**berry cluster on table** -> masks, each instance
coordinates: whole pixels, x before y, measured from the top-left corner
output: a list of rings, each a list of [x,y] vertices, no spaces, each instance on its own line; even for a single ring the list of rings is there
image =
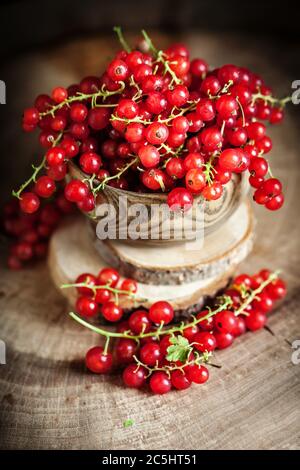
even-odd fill
[[[201,384],[209,379],[209,366],[215,366],[211,361],[212,352],[218,349],[225,349],[232,345],[235,339],[249,331],[256,331],[264,327],[276,302],[286,296],[286,285],[277,273],[264,269],[252,276],[241,274],[235,277],[230,285],[221,295],[214,299],[212,305],[200,311],[185,322],[174,324],[174,309],[168,301],[162,300],[154,302],[149,309],[140,308],[134,309],[127,319],[123,319],[124,313],[119,302],[121,297],[134,297],[137,292],[137,283],[131,279],[120,280],[119,272],[112,268],[104,268],[96,275],[89,273],[83,273],[71,284],[62,285],[63,288],[76,288],[78,295],[75,307],[77,313],[70,312],[71,317],[84,326],[96,332],[106,340],[104,346],[95,346],[88,350],[85,359],[87,368],[92,372],[98,374],[105,374],[116,370],[122,373],[123,382],[127,387],[136,388],[144,387],[147,383],[154,394],[164,394],[173,389],[182,390],[190,387],[192,383]],[[116,325],[115,329],[102,327],[86,321],[99,316],[108,324]]]

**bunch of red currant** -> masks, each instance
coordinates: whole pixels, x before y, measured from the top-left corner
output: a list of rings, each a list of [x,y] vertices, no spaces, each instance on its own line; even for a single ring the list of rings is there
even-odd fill
[[[67,214],[73,211],[74,207],[70,202],[65,199],[63,192],[60,192],[54,201],[47,201],[43,204],[38,212],[33,214],[27,214],[21,211],[17,200],[13,199],[5,205],[4,210],[2,223],[4,231],[12,240],[10,247],[10,251],[7,262],[10,269],[15,270],[21,269],[23,265],[37,259],[44,258],[47,252],[48,240],[60,221],[63,215]],[[46,176],[41,178],[47,178]]]
[[[170,391],[172,387],[179,390],[187,389],[192,383],[205,383],[209,377],[209,371],[203,364],[209,364],[210,357],[214,350],[227,348],[233,343],[235,338],[243,334],[248,330],[255,331],[264,327],[267,321],[267,314],[272,310],[274,303],[286,295],[286,287],[284,281],[277,274],[265,269],[252,276],[242,274],[236,277],[229,288],[213,302],[212,306],[196,314],[189,322],[171,326],[174,316],[173,308],[168,301],[156,301],[149,310],[143,309],[135,310],[128,318],[117,325],[116,331],[112,332],[88,323],[82,318],[96,315],[98,311],[97,304],[102,303],[101,314],[109,322],[119,321],[122,316],[122,311],[118,305],[118,301],[112,302],[111,295],[135,295],[136,285],[133,280],[124,279],[118,291],[119,274],[113,269],[107,268],[100,271],[98,278],[90,274],[84,274],[78,277],[75,284],[67,285],[77,287],[80,294],[76,307],[81,317],[71,312],[72,317],[80,323],[98,333],[106,338],[105,347],[95,346],[86,353],[86,368],[95,373],[109,373],[115,367],[121,368],[124,384],[129,387],[140,388],[148,381],[152,393],[161,394]],[[109,351],[111,339],[117,339],[113,346],[113,350]],[[98,291],[100,296],[97,301]]]
[[[188,48],[182,44],[175,44],[164,50],[156,49],[148,35],[143,31],[144,40],[139,48],[131,50],[125,41],[119,28],[115,28],[123,46],[100,77],[89,76],[68,88],[57,87],[52,91],[51,96],[44,94],[37,96],[34,107],[24,110],[23,129],[29,131],[40,128],[39,142],[46,150],[45,156],[30,179],[14,194],[20,198],[22,211],[32,214],[39,208],[40,198],[52,196],[56,188],[56,182],[64,179],[68,171],[68,162],[74,161],[86,175],[85,180],[71,179],[65,187],[65,197],[87,213],[94,209],[96,195],[107,184],[118,188],[139,192],[168,192],[168,203],[172,209],[186,209],[191,206],[194,195],[201,195],[207,200],[214,200],[221,197],[224,185],[231,179],[232,173],[250,172],[250,183],[255,189],[254,200],[272,210],[279,209],[283,203],[281,183],[273,177],[268,179],[269,166],[265,157],[272,147],[272,141],[266,134],[266,126],[261,120],[274,124],[283,120],[283,108],[290,98],[276,99],[260,77],[245,68],[230,64],[211,70],[205,60],[197,58],[190,60]],[[32,190],[23,194],[23,190],[30,187],[31,182],[37,182]],[[43,169],[47,176],[38,176]]]
[[[118,322],[122,319],[123,311],[118,303],[119,297],[125,296],[128,297],[133,297],[137,291],[137,284],[135,280],[127,278],[120,281],[120,276],[117,270],[110,268],[103,268],[97,276],[89,273],[84,273],[78,276],[75,283],[70,286],[75,286],[79,295],[76,302],[76,310],[81,316],[87,318],[96,316],[100,314],[102,318],[109,322]],[[71,287],[67,284],[62,287]]]

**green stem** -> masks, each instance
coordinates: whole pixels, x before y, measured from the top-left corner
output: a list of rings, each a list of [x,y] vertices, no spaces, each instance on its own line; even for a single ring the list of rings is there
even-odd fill
[[[140,158],[136,157],[127,164],[116,174],[105,178],[100,184],[93,188],[92,187],[92,192],[95,196],[100,190],[103,190],[109,181],[116,179],[119,179],[121,176],[123,174],[132,166],[136,163],[137,163],[139,159]]]
[[[113,29],[113,31],[117,34],[119,41],[123,48],[127,53],[129,53],[131,52],[131,48],[130,47],[126,41],[123,35],[122,30],[120,26],[114,26]]]
[[[142,34],[148,46],[150,51],[156,56],[157,56],[159,51],[156,48],[153,44],[152,40],[151,39],[147,33],[144,29],[141,30]]]
[[[256,297],[259,293],[261,293],[264,288],[276,279],[277,279],[280,272],[281,271],[277,270],[269,276],[267,280],[263,281],[258,288],[252,291],[246,299],[241,305],[235,312],[235,315],[238,316],[239,314],[243,314],[245,309]]]
[[[13,196],[19,198],[17,199],[21,199],[21,195],[24,190],[32,183],[35,183],[36,181],[37,176],[44,167],[46,162],[46,156],[44,156],[40,164],[37,166],[31,165],[34,170],[34,171],[28,180],[20,186],[20,188],[16,191],[13,190],[12,193]],[[56,146],[58,142],[59,142],[63,134],[63,132],[61,132],[56,139],[52,142],[52,147]]]
[[[96,102],[98,97],[105,99],[110,96],[122,93],[126,85],[122,82],[120,82],[120,88],[116,90],[112,91],[105,90],[105,88],[103,85],[102,89],[94,93],[86,94],[78,92],[77,94],[67,98],[67,99],[60,103],[48,109],[47,111],[40,113],[40,118],[45,116],[50,115],[54,116],[56,111],[57,111],[65,106],[69,106],[71,102],[76,102],[80,101],[89,100],[91,99],[92,103],[92,107],[107,106],[109,107],[112,106],[110,103],[106,105],[103,104],[98,106]]]
[[[285,97],[281,99],[275,98],[273,96],[269,95],[264,95],[260,92],[258,92],[252,95],[252,103],[254,103],[256,101],[261,99],[262,100],[266,103],[270,103],[273,106],[277,105],[281,108],[283,108],[287,103],[292,101],[292,97],[290,96]]]

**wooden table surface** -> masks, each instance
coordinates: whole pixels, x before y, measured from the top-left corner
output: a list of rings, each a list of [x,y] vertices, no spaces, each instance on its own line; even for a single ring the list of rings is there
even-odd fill
[[[293,350],[289,344],[300,337],[299,313],[300,297],[299,203],[300,187],[298,131],[295,119],[288,115],[284,125],[270,130],[275,145],[270,158],[275,175],[281,178],[285,187],[286,204],[278,213],[270,213],[259,207],[254,208],[257,220],[256,239],[253,252],[240,269],[254,272],[263,267],[281,268],[289,287],[289,294],[284,302],[270,319],[269,325],[274,334],[264,329],[254,334],[249,333],[237,340],[232,348],[215,353],[215,361],[222,365],[222,369],[212,369],[211,378],[205,385],[192,387],[185,392],[173,392],[161,397],[153,396],[146,392],[124,389],[119,376],[101,377],[86,372],[82,360],[87,349],[98,341],[97,336],[69,320],[66,301],[52,283],[46,264],[19,272],[11,272],[1,267],[0,310],[1,339],[5,341],[7,348],[6,365],[0,365],[0,447],[12,449],[251,449],[295,449],[300,447],[300,365],[294,365],[291,360]],[[86,73],[93,74],[99,70],[99,50],[108,50],[112,46],[104,39],[91,38],[86,40],[74,41],[65,46],[57,47],[46,54],[32,54],[10,64],[8,74],[25,71],[31,63],[32,81],[24,80],[27,100],[40,90],[48,89],[58,83],[64,85]],[[185,37],[194,54],[202,55],[214,64],[233,62],[251,66],[265,74],[268,80],[280,94],[290,89],[290,79],[273,66],[269,54],[271,47],[262,52],[260,42],[247,41],[242,38],[191,34]],[[24,152],[25,139],[17,143],[12,131],[6,138],[18,157]],[[24,98],[14,104],[12,113],[20,113],[24,104]],[[129,418],[134,420],[133,426],[124,429],[123,422]],[[31,141],[26,150],[29,160],[35,144]],[[2,246],[0,255],[4,261],[6,247]],[[73,58],[78,55],[83,58],[80,64]],[[6,185],[15,183],[13,175]]]

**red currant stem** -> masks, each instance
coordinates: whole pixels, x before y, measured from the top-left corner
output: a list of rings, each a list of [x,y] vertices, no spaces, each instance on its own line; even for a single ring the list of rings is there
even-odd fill
[[[140,158],[136,157],[123,167],[122,168],[117,174],[107,177],[98,185],[95,187],[91,189],[94,196],[95,195],[99,192],[99,191],[104,189],[108,182],[115,179],[119,179],[129,168],[139,161],[139,159]]]
[[[129,297],[134,297],[137,295],[131,291],[127,290],[124,290],[116,288],[111,287],[109,284],[105,285],[92,285],[87,282],[83,282],[81,283],[76,283],[64,284],[60,286],[62,289],[69,288],[79,288],[84,287],[88,288],[92,290],[94,295],[96,294],[97,290],[105,289],[115,294],[116,295],[125,295]]]
[[[276,279],[277,279],[280,272],[279,270],[278,270],[273,273],[264,281],[263,281],[257,289],[253,290],[241,305],[234,313],[237,316],[241,314],[247,314],[244,310],[256,297],[256,296],[262,292],[264,288]]]
[[[222,94],[227,93],[229,88],[233,85],[233,81],[231,80],[229,80],[224,86],[219,94],[219,95]]]
[[[28,180],[23,183],[18,190],[19,191],[12,191],[12,195],[17,198],[21,200],[21,194],[31,183],[35,183],[36,182],[36,178],[40,171],[44,168],[46,161],[46,156],[44,156],[41,162],[38,166],[32,165],[32,167],[34,171]],[[61,132],[57,137],[54,141],[53,139],[52,147],[56,146],[57,144],[60,140],[63,134],[63,132]]]
[[[120,26],[114,26],[113,29],[113,31],[117,34],[119,41],[123,48],[127,53],[129,53],[131,52],[131,48],[130,47],[126,41],[123,35],[122,30]]]
[[[281,99],[276,98],[271,96],[272,95],[264,95],[260,92],[258,92],[252,95],[252,105],[256,101],[261,99],[262,100],[266,103],[270,103],[272,106],[279,105],[280,108],[283,108],[287,103],[292,101],[292,96],[288,96]]]
[[[206,180],[206,182],[209,184],[207,185],[211,185],[214,179],[214,175],[216,172],[215,167],[214,169],[213,162],[214,160],[217,155],[217,151],[210,156],[210,157],[207,163],[204,164],[205,168],[205,169],[203,172],[205,176]]]
[[[159,51],[156,48],[153,43],[151,39],[147,33],[143,28],[141,31],[141,32],[147,44],[150,51],[156,56],[157,56]]]
[[[123,332],[121,333],[108,331],[97,327],[87,322],[72,311],[68,314],[79,323],[97,333],[101,335],[106,337],[108,336],[120,338],[129,338],[138,341],[143,338],[152,337],[155,335],[159,336],[169,334],[167,335],[172,335],[173,333],[182,332],[187,328],[197,325],[200,322],[208,319],[221,311],[225,310],[232,305],[232,301],[229,296],[224,296],[221,298],[225,301],[221,304],[214,310],[209,309],[209,313],[204,316],[200,318],[194,317],[193,321],[184,325],[183,321],[180,325],[165,329],[159,329],[154,333],[153,331],[146,333],[141,333],[138,335],[133,335],[128,332]]]
[[[142,97],[143,93],[139,86],[134,79],[133,75],[131,75],[129,80],[129,84],[137,89],[137,90],[136,94],[131,98],[135,101]]]
[[[180,116],[182,116],[187,112],[196,109],[196,107],[198,100],[194,100],[196,101],[191,101],[189,102],[189,106],[180,110],[181,111],[176,114],[172,114],[167,118],[163,119],[157,118],[157,122],[165,124],[167,124],[176,118]],[[110,118],[111,121],[115,121],[115,120],[119,121],[124,122],[127,124],[132,123],[140,123],[145,125],[149,125],[153,123],[153,121],[144,120],[139,118],[140,117],[131,118],[133,119],[122,118],[114,114],[112,114]]]
[[[108,97],[113,95],[122,93],[125,87],[125,83],[120,81],[120,88],[116,90],[112,91],[105,90],[105,86],[103,84],[102,89],[94,93],[89,94],[85,94],[80,92],[70,97],[58,104],[50,108],[46,111],[39,114],[40,117],[46,116],[50,114],[50,115],[54,116],[56,111],[64,107],[65,106],[69,106],[72,102],[76,101],[77,102],[91,99],[92,108],[98,106],[96,102],[98,97],[102,97],[104,101]],[[108,106],[112,106],[109,103]],[[102,104],[106,107],[107,105]]]
[[[245,127],[246,122],[245,121],[245,116],[243,107],[238,97],[236,97],[236,100],[240,108],[243,122],[243,126],[241,127]]]
[[[224,135],[224,131],[226,123],[225,119],[224,121],[223,119],[222,125],[220,131],[221,135],[223,136]]]
[[[171,75],[172,79],[170,85],[170,87],[174,81],[176,84],[180,84],[183,82],[177,76],[174,71],[170,68],[169,61],[165,59],[165,56],[162,50],[158,50],[153,44],[152,40],[151,39],[145,30],[141,30],[142,34],[147,44],[149,49],[156,57],[156,62],[158,63],[162,63],[164,67],[164,73],[168,73]]]
[[[107,337],[105,342],[104,351],[103,349],[103,354],[106,355],[108,351],[110,341],[110,337]]]
[[[160,367],[158,365],[153,367],[150,367],[145,364],[141,361],[134,354],[133,358],[136,362],[138,367],[143,367],[148,370],[148,378],[153,372],[157,371],[161,371],[166,372],[169,377],[170,373],[175,370],[181,370],[184,374],[184,368],[191,365],[199,365],[204,362],[205,363],[207,363],[208,358],[213,354],[211,352],[207,353],[207,352],[200,355],[196,352],[194,352],[196,358],[192,360],[188,360],[181,365],[171,364],[173,365],[168,366],[168,365]],[[190,354],[193,351],[190,351],[189,356]]]

